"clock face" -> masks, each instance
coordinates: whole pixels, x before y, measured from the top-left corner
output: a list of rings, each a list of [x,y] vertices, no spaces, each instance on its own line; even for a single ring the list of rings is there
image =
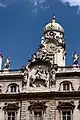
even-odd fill
[[[50,53],[54,53],[56,49],[56,45],[52,43],[47,43],[46,46],[46,50]]]

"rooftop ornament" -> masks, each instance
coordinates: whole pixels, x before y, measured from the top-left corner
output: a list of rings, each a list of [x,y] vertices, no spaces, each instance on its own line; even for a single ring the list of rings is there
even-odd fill
[[[79,59],[79,55],[75,52],[74,51],[72,58],[73,56],[73,65],[78,65]]]
[[[51,22],[51,23],[50,27],[53,28],[56,22],[55,17],[56,16],[54,16]]]
[[[10,69],[10,61],[9,57],[6,57],[4,65],[5,69]]]

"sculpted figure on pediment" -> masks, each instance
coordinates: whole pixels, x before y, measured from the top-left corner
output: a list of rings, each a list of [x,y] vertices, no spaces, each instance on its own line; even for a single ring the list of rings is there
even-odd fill
[[[30,78],[30,86],[35,87],[33,86],[38,87],[40,87],[42,85],[46,87],[47,87],[48,79],[49,81],[49,76],[48,69],[45,70],[44,68],[43,70],[41,66],[39,66],[34,75],[33,73]]]

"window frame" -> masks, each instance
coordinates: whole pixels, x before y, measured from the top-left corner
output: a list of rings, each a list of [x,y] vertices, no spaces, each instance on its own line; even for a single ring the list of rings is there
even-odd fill
[[[46,107],[46,102],[44,101],[40,102],[42,101],[33,101],[34,102],[31,102],[29,107],[28,108],[29,112],[30,110],[30,117],[32,118],[33,116],[33,120],[35,120],[34,112],[35,113],[36,111],[36,115],[38,113],[41,113],[41,118],[39,119],[44,120],[45,117],[45,113],[47,106]]]
[[[62,112],[67,112],[65,113],[70,112],[70,115],[71,119],[69,120],[73,120],[73,113],[71,109],[61,109],[61,120],[63,120],[63,116]],[[69,119],[67,117],[69,116],[66,116],[66,120]]]
[[[10,113],[14,112],[15,114],[15,120],[17,120],[17,111],[15,110],[6,110],[5,113],[5,120],[9,120],[8,117],[9,117],[8,115],[9,111]],[[13,117],[11,114],[11,120],[12,120],[12,116]]]
[[[19,87],[19,85],[15,83],[12,83],[8,85],[7,90],[6,92],[11,93],[19,93],[20,92]]]

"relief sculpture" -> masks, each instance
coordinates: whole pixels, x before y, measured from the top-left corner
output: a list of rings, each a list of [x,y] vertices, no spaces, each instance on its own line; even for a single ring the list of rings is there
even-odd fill
[[[44,68],[43,70],[41,66],[39,66],[34,75],[31,75],[30,80],[31,80],[30,85],[30,86],[35,87],[40,87],[41,85],[47,87],[47,85],[49,77],[48,69],[45,70]]]

